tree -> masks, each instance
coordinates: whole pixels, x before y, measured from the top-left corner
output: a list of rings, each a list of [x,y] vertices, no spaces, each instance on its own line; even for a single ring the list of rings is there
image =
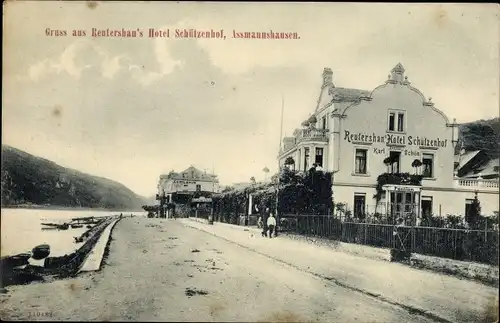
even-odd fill
[[[476,225],[481,214],[481,209],[480,202],[478,198],[477,192],[475,192],[475,195],[468,212],[468,214],[466,214],[466,221],[469,225],[469,227],[473,227]]]
[[[293,157],[290,156],[286,158],[285,163],[284,161],[285,166],[292,166],[293,164],[293,168],[295,171],[295,162],[293,158]]]
[[[416,176],[417,172],[417,169],[422,166],[422,163],[420,159],[415,159],[412,163],[411,165],[413,169],[414,167],[414,173]]]
[[[266,167],[264,167],[262,171],[265,173],[265,180],[267,180],[267,177],[270,170]]]
[[[251,183],[254,184],[256,183],[256,181],[255,177],[252,176],[250,179]]]

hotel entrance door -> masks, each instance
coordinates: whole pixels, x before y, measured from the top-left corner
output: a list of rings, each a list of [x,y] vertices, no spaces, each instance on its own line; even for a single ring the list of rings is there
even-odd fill
[[[419,216],[420,192],[420,188],[416,188],[412,186],[401,185],[397,186],[387,187],[386,196],[389,196],[386,200],[388,211],[388,215],[390,215],[395,225],[402,225],[409,226],[416,225],[416,221]]]
[[[384,189],[386,193],[386,204],[388,213],[394,224],[393,239],[392,243],[393,247],[393,257],[397,258],[408,259],[414,247],[415,230],[413,226],[417,225],[417,220],[420,216],[420,191],[421,187],[417,186],[401,185],[384,185]]]
[[[415,201],[416,199],[416,192],[403,192],[397,191],[395,192],[391,192],[391,212],[392,218],[396,220],[401,218],[404,222],[403,225],[411,225],[411,223],[406,223],[413,218],[414,212],[416,209]],[[400,223],[395,222],[399,225]]]

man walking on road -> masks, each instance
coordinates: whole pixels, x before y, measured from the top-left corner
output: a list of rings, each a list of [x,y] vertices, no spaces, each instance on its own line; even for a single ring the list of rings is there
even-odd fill
[[[267,220],[267,224],[269,231],[269,238],[272,238],[273,233],[276,226],[276,220],[271,212]]]

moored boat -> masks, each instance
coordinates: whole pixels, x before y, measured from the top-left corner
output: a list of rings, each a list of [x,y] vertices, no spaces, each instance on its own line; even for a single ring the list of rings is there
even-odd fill
[[[69,224],[67,223],[65,223],[59,226],[58,227],[59,230],[65,230],[69,229]]]
[[[69,223],[57,224],[59,223],[40,223],[44,226],[47,226],[45,227],[46,228],[42,227],[42,229],[53,228],[60,230],[67,230],[69,227],[70,226]]]
[[[45,230],[58,230],[58,228],[56,227],[43,227],[40,229]]]

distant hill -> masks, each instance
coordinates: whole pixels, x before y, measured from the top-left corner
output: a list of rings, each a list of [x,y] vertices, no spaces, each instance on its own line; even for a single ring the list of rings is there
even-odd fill
[[[459,136],[460,140],[463,145],[465,150],[483,150],[492,158],[498,158],[500,151],[500,118],[493,118],[495,119],[482,120],[461,124],[459,127]],[[460,143],[457,147],[457,153],[460,149]]]
[[[61,166],[51,161],[37,157],[9,146],[2,145],[2,176],[1,187],[2,191],[1,202],[2,206],[31,205],[62,207],[100,208],[104,209],[139,210],[144,203],[144,199],[120,183],[104,178],[94,176]]]

